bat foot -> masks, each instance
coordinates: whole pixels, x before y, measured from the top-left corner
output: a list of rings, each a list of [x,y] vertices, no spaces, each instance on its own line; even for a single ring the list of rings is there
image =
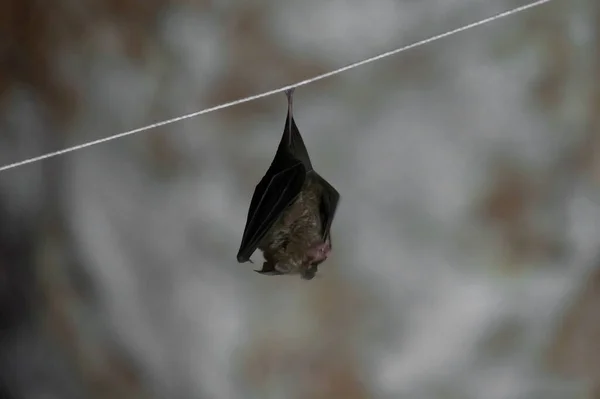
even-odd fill
[[[295,87],[288,89],[284,91],[289,101],[292,97],[294,93],[295,89]]]
[[[293,96],[295,89],[296,88],[292,88],[284,91],[287,97],[288,103],[288,114],[291,116],[293,113]]]

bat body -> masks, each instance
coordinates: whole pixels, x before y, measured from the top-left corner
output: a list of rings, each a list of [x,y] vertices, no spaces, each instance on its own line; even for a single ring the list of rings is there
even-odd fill
[[[293,89],[286,91],[288,102],[288,111],[283,135],[275,156],[268,170],[255,189],[251,202],[237,260],[241,263],[247,262],[256,249],[260,249],[265,259],[262,269],[256,272],[267,275],[289,275],[298,274],[304,279],[311,279],[315,276],[319,264],[326,260],[331,250],[331,226],[340,197],[339,193],[324,179],[314,171],[304,143],[293,117]]]

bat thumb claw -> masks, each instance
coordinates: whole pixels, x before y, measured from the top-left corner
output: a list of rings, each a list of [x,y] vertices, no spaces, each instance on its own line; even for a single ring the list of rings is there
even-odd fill
[[[253,270],[256,272],[263,275],[271,275],[269,276],[277,275],[281,275],[282,273],[276,271],[276,270],[267,271],[257,270]]]

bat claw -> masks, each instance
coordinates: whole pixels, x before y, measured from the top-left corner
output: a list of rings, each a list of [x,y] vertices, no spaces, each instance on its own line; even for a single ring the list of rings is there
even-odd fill
[[[288,112],[290,116],[292,115],[293,111],[293,96],[295,89],[296,88],[292,88],[284,91],[287,97],[288,101]]]
[[[291,99],[294,93],[295,89],[295,87],[293,87],[284,91],[289,100]]]

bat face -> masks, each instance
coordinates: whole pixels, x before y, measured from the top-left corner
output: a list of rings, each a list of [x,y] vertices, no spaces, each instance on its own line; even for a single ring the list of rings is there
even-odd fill
[[[319,265],[327,259],[331,252],[330,230],[340,196],[338,192],[324,179],[314,171],[307,151],[292,114],[293,89],[286,92],[288,99],[288,112],[284,132],[275,156],[267,172],[256,187],[251,201],[246,224],[237,258],[240,263],[247,262],[257,248],[262,251],[265,259],[262,269],[256,272],[266,275],[300,275],[303,279],[310,280],[316,275]]]
[[[307,268],[301,273],[301,277],[306,280],[310,280],[314,278],[318,270],[318,266],[325,261],[328,257],[331,251],[331,246],[329,236],[326,241],[322,244],[318,245],[316,249],[313,245],[313,248],[309,249],[309,254],[314,254],[314,256],[311,260]]]
[[[258,273],[266,275],[300,275],[302,279],[309,280],[315,277],[318,270],[318,266],[326,260],[331,252],[331,248],[329,238],[324,241],[318,241],[314,242],[310,241],[310,232],[308,227],[301,221],[295,225],[300,229],[305,229],[304,235],[294,235],[298,240],[295,242],[286,241],[283,245],[278,247],[278,242],[270,238],[266,239],[264,244],[259,247],[262,250],[266,260],[263,264],[263,268]],[[281,232],[277,230],[272,231],[276,233]],[[312,239],[319,236],[313,235]],[[313,232],[319,232],[316,228]]]

